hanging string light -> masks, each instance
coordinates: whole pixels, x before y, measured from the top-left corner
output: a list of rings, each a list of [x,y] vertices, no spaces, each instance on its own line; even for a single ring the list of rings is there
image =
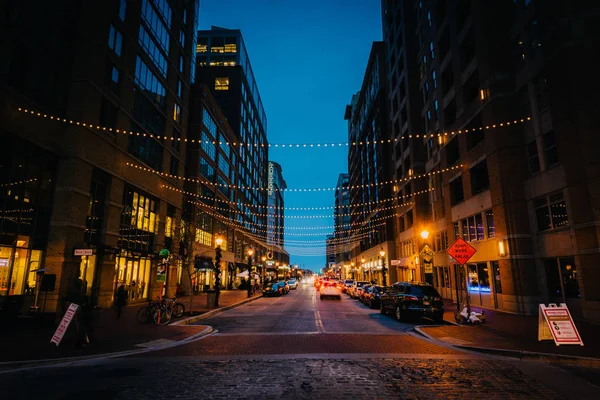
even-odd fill
[[[0,184],[0,187],[7,187],[19,185],[33,182],[37,181],[37,178],[33,178],[31,179],[18,181],[6,183],[7,184]]]
[[[187,191],[167,185],[161,185],[163,188],[201,199],[226,203],[237,207],[241,205],[254,208],[265,207],[275,210],[289,210],[298,211],[321,210],[344,208],[348,208],[364,206],[376,205],[400,199],[403,199],[411,197],[415,195],[423,194],[435,190],[432,188],[415,192],[410,195],[406,195],[389,198],[378,201],[358,203],[351,203],[348,205],[316,207],[297,207],[265,206],[261,206],[250,203],[238,203],[223,199],[216,199],[212,197],[205,196]]]
[[[103,126],[59,117],[44,113],[37,112],[26,108],[18,107],[17,110],[26,114],[74,125],[102,131],[113,132],[133,136],[149,137],[161,140],[168,140],[182,142],[199,143],[211,143],[214,145],[222,145],[235,147],[256,148],[272,148],[297,149],[320,148],[331,148],[352,147],[375,144],[394,144],[398,142],[398,139],[328,143],[271,143],[267,144],[263,143],[237,142],[200,140],[190,139],[171,136],[155,135],[145,132],[133,131]],[[494,124],[482,126],[477,128],[468,128],[459,130],[427,134],[425,133],[412,133],[407,136],[410,138],[430,138],[448,136],[471,132],[484,129],[488,130],[527,122],[531,120],[531,117],[522,117],[524,118],[509,120]]]
[[[283,189],[263,187],[251,187],[222,184],[212,182],[204,180],[169,174],[131,163],[127,162],[124,164],[128,167],[165,177],[191,182],[210,185],[241,190],[279,191],[280,192],[309,192],[332,191],[338,190],[336,187],[328,188],[317,188]],[[413,179],[418,179],[427,177],[462,168],[463,164],[461,164],[450,167],[441,169],[437,171],[433,171],[400,179],[380,182],[362,185],[355,185],[347,187],[350,189],[357,189],[381,186],[383,185],[401,183]]]

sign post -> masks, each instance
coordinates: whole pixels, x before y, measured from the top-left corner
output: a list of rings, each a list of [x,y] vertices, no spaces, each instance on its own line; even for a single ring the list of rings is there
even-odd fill
[[[465,265],[472,256],[476,253],[476,249],[470,245],[460,237],[455,240],[455,242],[448,248],[447,253],[459,263],[463,270]],[[466,286],[466,301],[467,311],[470,316],[470,312],[471,314],[470,303],[469,287],[468,276],[468,272],[466,275],[467,279]],[[457,303],[457,313],[460,314],[460,305],[458,296],[459,292],[459,286],[458,288],[459,281],[459,277],[457,273],[456,281]]]
[[[159,253],[159,257],[160,259],[157,266],[157,282],[161,282],[160,302],[162,304],[164,288],[169,263],[168,259],[170,255],[170,251],[167,249],[162,249]],[[158,309],[158,324],[160,324],[161,315],[160,306]]]
[[[583,342],[574,323],[571,315],[566,304],[562,303],[558,306],[555,304],[550,304],[546,307],[543,303],[539,305],[538,332],[538,341],[547,340],[554,340],[556,347],[562,344],[569,345],[579,345],[584,346]]]

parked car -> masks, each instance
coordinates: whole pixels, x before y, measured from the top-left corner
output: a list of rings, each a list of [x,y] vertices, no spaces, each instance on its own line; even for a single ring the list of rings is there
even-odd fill
[[[386,288],[376,285],[372,285],[363,295],[363,303],[371,308],[380,307],[380,302],[381,296],[385,291]]]
[[[283,291],[283,290],[279,285],[278,283],[267,283],[263,289],[263,295],[264,297],[275,296],[281,296]]]
[[[287,282],[291,291],[297,289],[298,285],[298,281],[295,279],[291,279]]]
[[[340,300],[341,300],[341,294],[339,290],[337,288],[335,283],[331,282],[326,282],[321,286],[320,291],[320,299],[322,300],[327,297],[332,298],[336,298]]]
[[[370,283],[366,281],[355,281],[348,291],[347,292],[350,296],[352,298],[358,298],[356,297],[358,294],[358,288],[363,288],[361,287],[365,285]]]
[[[399,282],[392,285],[390,290],[385,292],[381,297],[381,302],[380,309],[382,314],[393,312],[396,319],[400,321],[416,317],[428,317],[438,322],[443,320],[444,309],[442,297],[429,283],[415,283]]]
[[[283,294],[285,294],[289,293],[290,289],[288,283],[282,280],[278,282],[279,286],[282,287],[283,291]]]
[[[346,293],[349,288],[351,287],[354,282],[354,280],[350,279],[346,279],[348,280],[345,280],[343,285],[341,289],[342,293]]]
[[[367,290],[373,285],[369,283],[369,284],[364,285],[356,288],[356,293],[355,298],[356,298],[361,302],[363,301],[363,297],[365,290]]]

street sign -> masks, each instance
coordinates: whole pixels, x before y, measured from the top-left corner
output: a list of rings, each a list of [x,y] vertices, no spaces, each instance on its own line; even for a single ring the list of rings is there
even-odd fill
[[[422,249],[420,253],[420,255],[423,261],[427,263],[431,263],[433,259],[435,253],[434,252],[427,244],[425,244]]]
[[[570,314],[566,304],[562,303],[558,306],[555,304],[551,304],[547,307],[543,304],[539,304],[538,333],[538,341],[545,340],[549,340],[553,339],[557,347],[564,344],[584,345]]]
[[[93,255],[93,249],[74,249],[74,256],[89,256]]]
[[[463,265],[476,253],[476,249],[470,245],[465,241],[461,238],[459,238],[448,248],[447,253],[459,263],[459,264]]]
[[[401,265],[400,260],[391,260],[391,264],[392,266],[396,266]]]
[[[74,316],[78,310],[79,305],[71,303],[55,332],[50,342],[51,343],[55,343],[57,347],[62,340]]]

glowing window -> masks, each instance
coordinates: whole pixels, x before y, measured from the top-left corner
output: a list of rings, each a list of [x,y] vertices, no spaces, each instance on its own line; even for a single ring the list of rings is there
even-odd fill
[[[196,52],[199,53],[203,53],[207,52],[207,45],[205,44],[197,44],[196,48]]]
[[[229,88],[229,77],[219,77],[215,78],[215,90],[228,90]]]

